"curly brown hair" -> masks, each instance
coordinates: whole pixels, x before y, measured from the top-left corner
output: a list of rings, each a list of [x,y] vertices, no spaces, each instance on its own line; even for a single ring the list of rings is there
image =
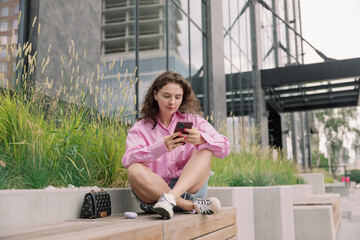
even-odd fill
[[[149,88],[146,94],[140,112],[142,117],[138,120],[144,119],[145,120],[152,120],[154,124],[153,125],[153,130],[157,124],[156,118],[159,111],[159,106],[154,96],[154,92],[158,92],[164,86],[169,83],[175,83],[180,85],[183,90],[183,96],[182,101],[179,108],[179,112],[184,113],[192,113],[202,115],[202,111],[199,99],[195,97],[194,93],[189,82],[180,74],[172,71],[166,71],[158,76],[153,82]]]

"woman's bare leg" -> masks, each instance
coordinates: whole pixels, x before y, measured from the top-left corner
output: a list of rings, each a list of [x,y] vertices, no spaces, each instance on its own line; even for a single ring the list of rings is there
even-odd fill
[[[168,193],[174,195],[177,206],[186,211],[191,211],[194,206],[192,202],[181,198],[182,193],[188,192],[192,194],[197,192],[205,183],[208,179],[211,166],[211,161],[213,155],[211,151],[205,149],[194,153],[184,168],[176,184],[172,190],[161,177],[151,171],[151,169],[140,163],[132,164],[128,169],[128,176],[132,189],[138,198],[145,203],[152,204],[156,203],[163,193]]]
[[[211,166],[212,157],[213,155],[211,151],[205,149],[194,153],[188,162],[185,166],[175,186],[169,193],[175,196],[176,202],[184,192],[188,192],[192,194],[197,192],[205,183],[208,179]]]
[[[167,183],[158,175],[152,172],[151,169],[140,163],[135,163],[128,167],[128,176],[131,187],[134,192],[139,199],[145,203],[152,204],[158,201],[163,193],[167,193],[171,190]]]
[[[159,176],[151,171],[152,170],[140,163],[136,163],[131,165],[128,169],[128,176],[130,183],[132,189],[136,195],[141,201],[145,203],[152,204],[156,203],[163,194],[164,193],[169,193],[171,189],[163,179]],[[193,203],[180,197],[176,197],[176,205],[182,209],[186,211],[191,211],[193,208]]]

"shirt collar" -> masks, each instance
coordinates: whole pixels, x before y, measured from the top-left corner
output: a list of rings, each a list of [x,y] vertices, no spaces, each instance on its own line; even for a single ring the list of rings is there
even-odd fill
[[[185,118],[185,114],[182,113],[178,111],[176,111],[173,115],[169,126],[167,127],[170,128],[171,128],[173,124],[174,120],[175,121],[177,122],[178,119],[182,119]],[[166,129],[168,129],[164,127],[161,122],[159,118],[157,116],[156,121],[157,119],[157,124],[161,126],[162,128]]]

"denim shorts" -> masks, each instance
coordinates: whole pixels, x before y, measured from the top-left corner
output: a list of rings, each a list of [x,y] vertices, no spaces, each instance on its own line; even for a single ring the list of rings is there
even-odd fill
[[[197,198],[204,199],[207,193],[208,181],[208,179],[205,183],[196,193],[192,194],[186,192],[181,196],[183,199],[192,201]],[[133,191],[132,191],[134,194],[141,210],[146,211],[144,212],[152,213],[154,212],[153,208],[155,204],[148,204],[141,201],[136,195]],[[173,189],[178,180],[178,178],[174,178],[176,179],[171,179],[168,185],[171,189]],[[184,211],[180,208],[175,206],[173,210],[175,211],[173,212],[180,212]]]

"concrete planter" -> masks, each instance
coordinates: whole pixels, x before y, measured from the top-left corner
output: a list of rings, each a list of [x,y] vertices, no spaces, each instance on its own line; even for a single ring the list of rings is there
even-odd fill
[[[311,185],[295,185],[293,186],[282,186],[260,187],[225,187],[209,188],[208,192],[208,196],[213,196],[218,198],[224,206],[235,206],[237,211],[238,239],[255,240],[271,240],[275,239],[284,240],[294,240],[295,238],[293,206],[293,195],[296,198],[304,198],[312,193],[312,189]]]
[[[339,196],[344,196],[348,197],[349,195],[349,189],[344,183],[338,184],[334,183],[336,184],[325,184],[325,192],[328,193],[337,193],[341,195]]]
[[[236,207],[237,229],[238,233],[237,235],[239,240],[255,240],[254,215],[253,187],[209,187],[207,194],[207,197],[214,197],[218,198],[224,207],[231,206]]]
[[[291,185],[292,195],[292,200],[295,201],[306,198],[312,195],[313,194],[313,190],[312,185],[308,184],[298,184],[296,185]]]
[[[31,190],[1,190],[0,193],[0,229],[12,229],[30,226],[55,223],[73,219],[79,218],[84,195],[92,189],[95,188],[82,188],[78,189],[53,189]],[[123,189],[105,189],[110,194],[112,202],[112,212],[116,213],[128,211],[135,211],[139,210],[136,203],[135,199],[132,199],[130,192],[131,190],[127,188]]]
[[[292,191],[290,186],[277,186],[273,187],[254,187],[254,212],[255,234],[255,239],[258,240],[295,240],[294,220],[293,209]]]
[[[325,192],[324,177],[322,173],[306,173],[304,174],[299,174],[299,176],[303,178],[307,183],[313,186],[313,194],[325,194]]]
[[[307,211],[307,208],[299,208],[295,209],[293,205],[295,201],[309,198],[313,193],[312,189],[313,185],[303,184],[303,185],[259,187],[209,187],[207,197],[217,197],[221,202],[224,207],[231,206],[236,207],[237,234],[237,238],[243,240],[295,240],[295,231],[297,236],[301,236],[303,230],[295,225],[303,220],[302,211]],[[84,195],[94,188],[82,188],[78,189],[54,189],[32,190],[4,190],[0,191],[0,229],[14,229],[29,226],[56,223],[79,218]],[[105,189],[110,194],[112,202],[112,213],[118,213],[129,211],[140,211],[134,197],[129,188],[122,188],[118,189]],[[296,210],[296,216],[293,214]]]

